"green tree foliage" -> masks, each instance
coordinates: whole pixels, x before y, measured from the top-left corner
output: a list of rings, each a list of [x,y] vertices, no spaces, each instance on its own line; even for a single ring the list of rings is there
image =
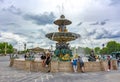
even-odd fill
[[[85,54],[90,54],[92,49],[91,49],[87,47],[85,49],[84,47]]]
[[[103,46],[105,47],[101,49],[100,47],[95,47],[94,50],[95,55],[96,54],[109,55],[113,52],[120,51],[120,43],[118,43],[115,41],[110,41],[105,45],[107,46]],[[85,53],[88,54],[89,54],[92,49],[91,49],[87,47],[85,49]]]
[[[113,52],[120,51],[120,43],[118,43],[115,41],[110,41],[105,45],[107,46],[101,49],[100,50],[100,54],[102,54],[105,55],[103,54],[107,55],[111,54]]]
[[[0,54],[4,54],[8,53],[7,54],[15,52],[14,51],[14,49],[12,45],[7,43],[8,42],[4,42],[0,43]],[[6,52],[7,53],[5,53],[5,52]]]
[[[105,55],[109,54],[108,51],[109,51],[107,47],[105,47],[100,50],[100,54]]]
[[[112,41],[108,42],[106,47],[108,48],[108,54],[113,53],[111,52],[116,52],[117,51],[117,47],[119,44],[115,41]]]
[[[96,47],[94,48],[95,54],[100,54],[100,47]]]
[[[120,43],[117,43],[116,46],[115,50],[118,51],[120,51]]]

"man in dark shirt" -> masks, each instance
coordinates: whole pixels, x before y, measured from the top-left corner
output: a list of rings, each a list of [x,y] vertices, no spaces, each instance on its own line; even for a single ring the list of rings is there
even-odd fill
[[[84,71],[84,63],[81,57],[79,55],[78,57],[78,61],[80,65],[81,72],[84,73],[85,69]]]

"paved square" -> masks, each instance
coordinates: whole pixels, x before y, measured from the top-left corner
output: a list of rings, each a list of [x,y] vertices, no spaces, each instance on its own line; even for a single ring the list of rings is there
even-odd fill
[[[0,82],[120,82],[119,79],[120,81],[119,77],[120,79],[120,70],[107,72],[101,71],[103,72],[95,72],[79,73],[50,73],[34,72],[27,72],[23,70],[18,70],[14,68],[9,67],[9,57],[7,56],[5,57],[0,57]]]

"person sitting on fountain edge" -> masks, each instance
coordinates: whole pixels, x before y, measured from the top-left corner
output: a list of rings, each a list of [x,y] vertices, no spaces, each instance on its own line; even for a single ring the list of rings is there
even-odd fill
[[[42,61],[42,65],[44,68],[45,65],[45,61],[46,57],[45,54],[46,56],[45,52],[44,52],[41,57]]]
[[[45,64],[47,68],[49,64],[51,60],[51,58],[50,53],[47,53],[46,55]]]
[[[74,72],[77,72],[77,57],[73,57],[73,59],[71,60]]]

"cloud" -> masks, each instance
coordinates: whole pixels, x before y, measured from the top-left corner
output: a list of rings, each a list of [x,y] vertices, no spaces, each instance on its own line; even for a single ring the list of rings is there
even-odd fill
[[[99,22],[94,22],[96,23],[92,23],[89,25],[99,25]]]
[[[102,28],[97,28],[93,29],[91,31],[87,31],[85,36],[83,36],[83,38],[87,37],[85,38],[90,38],[96,40],[109,39],[114,39],[112,40],[119,39],[120,37],[120,31],[118,30],[114,30],[112,31],[108,29]]]
[[[19,34],[20,31],[23,32],[25,31],[21,31],[21,29],[24,30],[20,24],[15,23],[11,23],[11,20],[9,24],[9,22],[7,23],[4,22],[4,24],[1,24],[0,29],[0,31],[5,32],[17,33],[18,32]]]
[[[20,37],[19,35],[8,32],[1,32],[1,35],[3,39],[13,39],[14,40],[24,42],[25,40],[26,42],[25,37]]]
[[[53,12],[49,13],[44,13],[39,15],[27,14],[22,17],[26,20],[27,20],[31,21],[36,24],[39,25],[41,25],[52,24],[55,19],[55,17],[53,13]]]
[[[105,25],[107,23],[105,21],[101,21],[100,24],[101,25]]]
[[[96,29],[94,29],[89,32],[87,32],[87,36],[91,36],[95,34],[96,33]]]
[[[27,34],[22,32],[14,32],[14,34],[22,36],[27,36]]]
[[[106,24],[106,21],[109,21],[109,19],[106,19],[102,21],[98,21],[94,23],[89,24],[91,25],[101,25],[102,26]]]
[[[0,42],[7,42],[13,45],[15,49],[16,47],[18,50],[19,46],[18,48],[18,43],[22,42],[20,43],[26,42],[26,37],[23,37],[22,35],[22,37],[19,35],[13,33],[7,32],[1,32],[0,35],[1,33]]]
[[[120,0],[111,0],[110,6],[111,5],[116,5],[120,4]]]
[[[40,43],[40,42],[42,43],[43,42],[44,43],[45,42],[46,43],[46,41],[49,41],[49,40],[46,40],[47,38],[45,37],[46,31],[42,29],[38,29],[38,30],[32,32],[30,31],[30,32],[14,32],[14,34],[19,35],[20,37],[26,37],[26,42],[30,43],[30,42],[33,42],[34,45],[35,43]],[[41,42],[41,41],[43,41]]]
[[[19,8],[17,8],[13,5],[12,5],[8,8],[4,8],[1,10],[6,11],[7,11],[13,14],[19,15],[23,13],[22,12]]]
[[[120,38],[120,31],[116,31],[118,32],[113,32],[112,31],[111,36],[107,37],[110,38]]]
[[[6,32],[8,29],[6,28],[1,28],[0,31]]]
[[[38,33],[39,32],[44,35],[47,34],[45,33],[47,32],[42,29],[38,29]]]
[[[43,29],[40,29],[34,32],[32,32],[27,34],[28,40],[30,40],[30,39],[33,40],[35,42],[35,41],[38,41],[39,42],[41,40],[47,38],[45,37],[46,31],[44,31]],[[34,40],[33,40],[34,39]]]
[[[67,26],[69,31],[72,32],[74,32],[80,34],[82,37],[82,39],[87,38],[88,38],[88,42],[91,42],[90,39],[94,39],[92,40],[97,43],[96,39],[97,40],[99,41],[98,44],[102,43],[103,41],[101,40],[106,39],[120,41],[119,37],[120,33],[119,34],[120,25],[119,27],[120,20],[120,16],[119,14],[120,8],[118,4],[119,4],[119,0],[76,0],[78,1],[71,0],[66,2],[65,0],[60,1],[52,0],[53,1],[39,0],[35,1],[31,0],[26,1],[26,0],[23,1],[19,0],[0,0],[0,7],[1,5],[0,12],[0,31],[4,32],[9,34],[9,37],[16,35],[17,35],[18,39],[17,41],[20,40],[19,38],[25,38],[24,41],[29,42],[27,41],[31,41],[35,42],[32,44],[39,43],[40,43],[40,46],[45,47],[47,47],[54,43],[55,46],[55,42],[50,40],[45,37],[45,33],[46,34],[50,32],[54,32],[58,31],[58,26],[53,24],[54,19],[59,18],[60,15],[62,11],[61,12],[60,8],[57,8],[57,6],[61,7],[61,4],[63,4],[64,10],[64,15],[73,22],[72,23],[70,26]],[[79,44],[78,42],[80,41],[76,40],[70,45],[75,45],[75,46]],[[87,28],[88,32],[84,30],[84,27]],[[47,6],[51,4],[49,3],[53,4],[51,6]],[[3,39],[3,33],[2,35],[0,34]],[[89,43],[86,45],[85,46],[89,46]],[[80,46],[82,45],[84,46],[84,44],[80,44]],[[14,35],[10,35],[10,33],[12,34]],[[16,41],[16,37],[14,37],[15,39]],[[108,20],[110,19],[111,21]]]
[[[4,24],[4,25],[17,27],[21,27],[22,26],[16,23],[8,23]]]
[[[82,25],[83,22],[80,22],[76,25],[78,26]]]
[[[102,27],[101,31],[97,32],[99,31],[96,31],[95,36],[96,34],[95,39],[101,39],[105,38],[109,39],[120,38],[120,31],[110,31],[103,28]]]
[[[0,0],[1,3],[5,2],[3,1],[5,0]]]
[[[2,37],[1,33],[0,32],[0,37]]]

